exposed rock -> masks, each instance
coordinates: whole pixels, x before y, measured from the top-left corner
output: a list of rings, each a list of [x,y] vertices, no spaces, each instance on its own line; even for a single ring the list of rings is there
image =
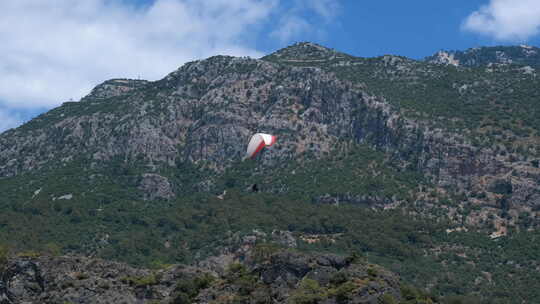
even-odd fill
[[[73,194],[67,194],[57,197],[53,197],[52,201],[59,200],[71,200],[73,198]]]
[[[90,94],[83,98],[83,100],[100,99],[105,99],[120,96],[125,94],[146,84],[148,81],[144,80],[124,79],[111,79],[100,84],[93,89]]]
[[[450,65],[459,66],[459,60],[455,59],[453,53],[449,53],[444,51],[438,51],[434,56],[430,58],[429,62],[431,63],[442,64]]]
[[[291,248],[296,248],[297,246],[297,241],[296,239],[290,231],[282,231],[274,230],[272,233],[272,237],[273,241],[286,247]]]
[[[83,257],[53,257],[19,258],[10,260],[0,279],[0,303],[116,303],[177,303],[182,298],[194,303],[207,303],[216,299],[228,297],[245,300],[249,303],[255,303],[264,297],[274,303],[289,303],[302,296],[309,284],[316,284],[320,299],[328,303],[336,303],[345,300],[355,303],[379,303],[384,295],[399,300],[403,298],[400,289],[400,281],[397,276],[378,266],[333,255],[309,255],[280,249],[265,260],[258,260],[248,251],[242,266],[238,264],[246,252],[239,255],[232,253],[225,259],[217,257],[217,264],[201,264],[197,267],[175,265],[159,270],[138,269],[121,263]],[[220,271],[209,270],[218,264],[220,265]]]
[[[3,303],[111,303],[120,301],[124,303],[145,303],[153,299],[164,299],[171,293],[175,277],[195,273],[196,270],[186,267],[173,267],[167,270],[153,271],[133,268],[124,264],[82,257],[39,257],[37,258],[22,258],[11,260],[2,278],[2,282],[6,288],[0,290],[0,298],[5,299]],[[170,281],[162,281],[166,279]]]
[[[172,190],[171,185],[166,177],[161,176],[157,174],[150,173],[146,173],[142,175],[142,179],[140,183],[139,188],[142,192],[145,200],[163,199],[170,199],[174,197],[174,193]]]
[[[540,57],[539,48],[530,46],[522,46],[504,46],[486,47],[472,48],[465,51],[439,51],[434,55],[428,57],[424,60],[430,63],[441,64],[448,64],[472,67],[486,66],[490,64],[515,64],[528,65],[534,67],[540,66]]]

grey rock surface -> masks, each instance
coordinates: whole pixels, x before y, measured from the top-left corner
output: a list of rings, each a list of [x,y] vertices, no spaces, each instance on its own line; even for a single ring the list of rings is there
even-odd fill
[[[307,286],[316,286],[320,301],[326,303],[342,303],[345,299],[349,303],[379,303],[384,295],[389,295],[398,300],[402,298],[399,277],[378,266],[359,261],[349,260],[339,256],[322,254],[312,255],[286,250],[277,251],[265,260],[261,260],[254,256],[252,248],[246,252],[232,252],[227,259],[217,257],[225,270],[218,273],[211,270],[210,264],[201,264],[196,267],[191,266],[173,265],[164,269],[154,270],[131,267],[126,264],[78,256],[15,258],[9,260],[5,271],[1,273],[0,288],[0,304],[25,303],[180,303],[186,301],[197,303],[208,303],[222,299],[236,300],[248,303],[257,303],[261,301],[269,301],[273,303],[289,303],[296,298],[304,296]]]

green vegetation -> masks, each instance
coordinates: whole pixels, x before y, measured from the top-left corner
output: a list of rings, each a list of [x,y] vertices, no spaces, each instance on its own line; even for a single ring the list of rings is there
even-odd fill
[[[310,279],[305,278],[300,282],[299,286],[292,295],[291,293],[290,302],[296,304],[313,304],[317,303],[322,300],[327,298],[327,294],[325,294],[324,290],[319,285],[317,281]]]
[[[259,243],[255,245],[255,246],[252,250],[252,254],[255,261],[255,262],[262,263],[269,261],[272,255],[279,251],[281,248],[277,245],[273,243]]]
[[[1,274],[4,270],[7,264],[9,255],[8,256],[9,252],[7,246],[0,244],[0,272]]]
[[[304,161],[287,163],[269,173],[267,168],[257,168],[257,162],[249,162],[235,163],[218,181],[218,188],[225,189],[229,187],[236,187],[242,189],[254,183],[259,183],[264,190],[274,192],[286,192],[289,199],[293,199],[313,201],[325,201],[326,203],[355,202],[368,205],[377,203],[377,198],[381,199],[393,197],[397,199],[407,199],[419,184],[424,182],[423,177],[416,171],[393,167],[392,163],[386,159],[385,155],[367,146],[353,145],[346,148],[347,152],[328,156],[322,159],[313,160],[309,155],[300,156]]]
[[[143,287],[158,284],[159,280],[159,276],[155,274],[149,274],[151,275],[136,277],[122,277],[121,281],[137,287]]]
[[[434,284],[431,294],[461,296],[473,293],[484,299],[531,299],[539,296],[538,291],[529,287],[540,279],[538,273],[532,270],[538,267],[538,232],[522,232],[496,241],[476,232],[446,234],[447,223],[404,213],[402,209],[382,210],[365,207],[377,206],[377,199],[394,196],[403,200],[404,208],[408,203],[409,194],[422,180],[414,172],[392,167],[379,153],[364,147],[357,147],[347,154],[323,159],[315,163],[287,164],[271,174],[255,167],[255,163],[245,162],[228,170],[215,180],[216,193],[227,192],[221,200],[214,194],[188,194],[203,174],[196,168],[184,170],[185,175],[168,175],[167,170],[161,174],[184,186],[185,192],[174,200],[144,201],[137,187],[141,170],[116,161],[93,169],[86,168],[83,162],[5,179],[0,184],[0,207],[3,211],[0,215],[0,240],[15,251],[51,254],[74,252],[89,254],[139,265],[159,265],[175,263],[186,263],[218,253],[221,247],[234,245],[238,236],[249,234],[255,229],[269,234],[274,230],[291,231],[298,241],[299,250],[333,252],[345,254],[354,253],[351,258],[380,264],[398,273],[407,281],[419,286]],[[279,249],[273,245],[262,242],[254,250],[262,262]],[[239,270],[236,277],[245,295],[249,293],[253,281]],[[264,191],[259,193],[245,192],[246,186],[256,181]],[[136,285],[152,284],[153,277],[129,279]],[[345,294],[350,286],[333,287],[332,295]],[[302,236],[318,236],[320,241],[311,243],[302,241]],[[178,295],[179,303],[189,297],[191,293],[184,291]],[[377,277],[377,269],[371,269],[370,276]],[[71,193],[72,199],[58,198]],[[278,192],[284,186],[288,186],[287,192]],[[261,176],[250,172],[265,172]],[[358,202],[351,198],[362,197]],[[189,168],[184,163],[178,167]]]

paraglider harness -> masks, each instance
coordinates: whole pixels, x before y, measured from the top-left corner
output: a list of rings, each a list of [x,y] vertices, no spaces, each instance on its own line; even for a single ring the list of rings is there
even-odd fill
[[[249,142],[244,160],[251,158],[252,160],[263,148],[272,146],[276,141],[276,136],[270,134],[262,133],[255,133],[251,138]],[[255,193],[260,191],[257,184],[253,184],[251,187],[251,192]]]

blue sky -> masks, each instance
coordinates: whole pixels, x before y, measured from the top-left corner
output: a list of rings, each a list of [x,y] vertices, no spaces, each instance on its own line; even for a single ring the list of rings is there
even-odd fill
[[[353,55],[365,57],[393,54],[420,59],[441,50],[461,50],[473,47],[517,44],[540,45],[540,0],[471,0],[439,1],[417,0],[413,1],[323,0],[50,0],[1,0],[0,5],[0,72],[0,132],[19,125],[34,116],[69,100],[78,100],[99,83],[110,78],[140,78],[152,80],[160,79],[186,62],[219,54],[259,57],[298,41],[312,41]]]
[[[481,46],[512,45],[523,43],[536,46],[540,44],[539,35],[531,35],[523,39],[498,39],[493,35],[487,35],[463,28],[464,23],[471,14],[494,1],[480,0],[460,0],[449,2],[428,0],[400,1],[391,0],[365,1],[346,0],[341,2],[337,12],[331,22],[325,23],[320,21],[315,12],[311,11],[304,11],[305,18],[324,28],[325,34],[318,36],[313,33],[305,33],[305,39],[357,56],[368,57],[392,54],[405,56],[416,59],[421,59],[442,49],[447,50],[464,50],[469,48]],[[266,39],[264,32],[257,42],[257,47],[266,52],[270,52],[283,46],[279,41]],[[540,15],[536,14],[535,18],[540,19]]]

